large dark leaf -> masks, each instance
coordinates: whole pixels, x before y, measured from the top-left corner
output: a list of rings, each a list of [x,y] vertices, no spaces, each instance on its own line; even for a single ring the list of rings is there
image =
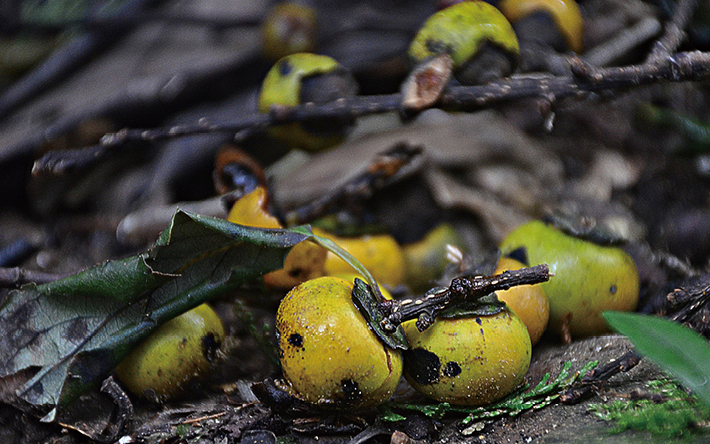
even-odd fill
[[[64,405],[76,399],[79,394],[98,382],[130,351],[131,347],[164,322],[248,280],[280,267],[289,248],[310,237],[306,232],[261,229],[241,226],[219,219],[178,212],[152,249],[145,253],[125,259],[109,262],[57,281],[39,286],[29,285],[11,293],[0,309],[0,379],[30,368],[39,369],[18,394],[23,401],[52,411],[45,419],[52,420],[56,412],[54,407]]]
[[[656,316],[617,312],[603,312],[604,316],[613,329],[627,336],[637,349],[641,353],[653,361],[697,395],[699,399],[710,405],[710,346],[705,338],[694,331],[675,322]]]

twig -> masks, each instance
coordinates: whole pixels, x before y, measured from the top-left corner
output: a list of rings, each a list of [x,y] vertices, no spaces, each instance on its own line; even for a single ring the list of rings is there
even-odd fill
[[[438,104],[442,107],[469,109],[480,109],[503,103],[531,97],[542,97],[551,102],[570,97],[583,97],[590,93],[621,90],[664,81],[682,81],[699,80],[710,76],[710,53],[695,51],[675,54],[658,63],[605,68],[594,68],[578,58],[571,59],[572,76],[539,75],[516,76],[484,85],[451,87],[441,98]],[[254,131],[281,124],[330,118],[350,119],[367,115],[401,110],[401,94],[384,95],[343,98],[333,102],[318,105],[311,103],[293,107],[273,107],[270,113],[253,113],[231,122],[217,123],[202,120],[195,124],[152,129],[126,129],[104,136],[100,144],[68,155],[70,159],[61,159],[61,152],[54,153],[51,159],[40,158],[35,164],[34,172],[52,172],[51,164],[59,164],[66,168],[73,163],[81,163],[108,148],[117,148],[128,142],[137,141],[153,142],[171,138],[218,132],[235,134],[244,130]]]
[[[421,158],[422,148],[414,147],[401,143],[378,155],[369,166],[367,170],[353,178],[337,189],[313,201],[285,213],[283,219],[287,226],[299,225],[310,222],[329,213],[335,208],[342,206],[346,203],[365,199],[371,196],[378,190],[385,187],[403,176],[415,162],[417,158]]]
[[[47,90],[103,49],[107,45],[120,37],[131,29],[127,27],[116,27],[110,29],[82,34],[55,52],[23,78],[13,84],[0,94],[0,119],[5,117],[25,102]],[[117,14],[127,19],[137,14],[140,10],[153,4],[156,0],[133,0],[125,2]]]
[[[671,21],[666,24],[664,35],[655,43],[653,48],[646,61],[646,63],[650,64],[658,62],[670,56],[679,46],[687,36],[685,30],[691,19],[695,10],[697,9],[698,0],[679,0],[672,17]]]
[[[109,376],[103,382],[100,391],[110,396],[115,405],[110,420],[102,433],[94,438],[100,442],[112,443],[125,434],[132,426],[134,417],[134,409],[130,399],[113,377]]]
[[[583,377],[579,383],[565,392],[560,397],[560,401],[564,404],[575,404],[581,401],[603,382],[608,380],[615,375],[621,372],[625,372],[636,366],[640,361],[642,357],[636,350],[630,350],[620,357],[605,365],[596,368]]]
[[[181,424],[187,425],[188,424],[195,424],[204,421],[212,419],[215,419],[225,415],[227,413],[225,412],[220,412],[214,414],[191,419],[182,421]]]
[[[168,24],[198,26],[209,28],[218,31],[238,27],[251,27],[261,25],[262,17],[243,17],[235,18],[213,17],[203,17],[191,15],[151,12],[143,12],[127,16],[118,15],[109,17],[88,17],[76,19],[69,19],[56,21],[26,20],[19,24],[19,29],[25,29],[31,32],[47,32],[54,33],[63,31],[69,28],[74,28],[78,27],[93,31],[105,32],[106,30],[123,29],[130,29],[136,26],[154,22],[164,22]]]
[[[631,27],[624,29],[610,39],[584,53],[583,59],[592,65],[601,66],[606,66],[622,56],[627,54],[634,48],[648,41],[660,33],[662,29],[661,23],[654,17],[649,17],[640,21]]]
[[[41,284],[51,282],[64,277],[64,275],[30,270],[18,267],[12,268],[0,268],[0,288],[13,288],[31,282]]]
[[[0,249],[0,267],[10,267],[19,265],[39,248],[38,244],[30,241],[24,238],[21,238]]]
[[[392,332],[404,321],[415,319],[418,330],[423,331],[431,325],[439,312],[452,305],[464,301],[473,301],[496,291],[507,289],[514,286],[539,283],[548,281],[550,277],[549,267],[545,264],[532,267],[508,271],[492,276],[474,276],[454,278],[448,288],[444,287],[432,290],[420,298],[388,301],[380,302],[380,307],[385,316],[381,323],[382,328],[386,331]]]
[[[664,64],[647,65],[637,65],[590,70],[580,59],[573,59],[573,67],[577,67],[575,76],[553,76],[549,75],[519,76],[482,85],[453,87],[441,97],[439,105],[472,108],[484,108],[499,103],[537,96],[555,100],[573,96],[580,97],[587,93],[621,89],[644,85],[664,80],[675,81],[698,80],[710,75],[710,53],[698,52],[688,52],[669,57]],[[125,129],[102,138],[102,146],[114,146],[130,140],[155,141],[168,138],[213,132],[228,132],[233,133],[250,128],[259,128],[291,122],[329,118],[346,118],[400,110],[401,94],[374,96],[362,96],[340,99],[334,102],[318,105],[310,103],[289,108],[273,108],[269,114],[258,113],[249,115],[234,122],[223,124],[213,124],[203,121],[196,125],[180,126],[158,129]]]

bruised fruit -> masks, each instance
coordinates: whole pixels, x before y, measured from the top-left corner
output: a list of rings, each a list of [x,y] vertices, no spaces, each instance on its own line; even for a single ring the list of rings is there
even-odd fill
[[[282,288],[291,288],[300,283],[319,276],[323,275],[327,252],[324,248],[310,242],[304,241],[291,248],[285,259],[283,268],[263,275],[265,284],[271,287]],[[258,187],[235,202],[230,211],[227,220],[231,222],[247,226],[262,228],[282,228],[279,221],[267,211],[267,193],[263,187]]]
[[[639,296],[639,276],[633,260],[622,248],[609,245],[601,245],[567,234],[553,226],[540,221],[532,221],[517,228],[501,243],[501,253],[519,259],[527,265],[548,264],[553,277],[550,281],[540,284],[548,297],[550,308],[549,329],[562,334],[568,332],[573,336],[587,336],[608,332],[608,326],[599,313],[606,310],[631,311],[635,309]]]
[[[510,289],[496,292],[498,299],[506,303],[512,310],[523,322],[526,326],[531,339],[532,345],[535,345],[540,339],[548,324],[550,311],[549,304],[547,297],[539,284],[534,285],[523,285],[511,287]],[[517,270],[525,267],[525,265],[513,259],[501,256],[494,274],[499,274],[508,270]]]
[[[504,397],[521,383],[529,366],[531,357],[531,342],[525,324],[507,308],[495,315],[454,318],[438,318],[431,327],[422,332],[417,329],[414,322],[406,322],[403,327],[411,348],[404,352],[405,369],[404,374],[408,382],[419,392],[440,402],[446,402],[456,405],[476,406],[492,403]]]
[[[327,276],[308,281],[292,289],[279,305],[276,323],[280,360],[284,376],[296,393],[305,400],[315,404],[337,408],[362,408],[378,405],[390,397],[399,383],[403,366],[401,353],[385,345],[370,328],[352,301],[353,284],[342,278]]]
[[[140,344],[115,368],[118,378],[131,393],[151,399],[163,401],[180,394],[190,380],[206,375],[209,371],[216,352],[225,337],[224,327],[219,317],[208,305],[203,304],[165,323]]]

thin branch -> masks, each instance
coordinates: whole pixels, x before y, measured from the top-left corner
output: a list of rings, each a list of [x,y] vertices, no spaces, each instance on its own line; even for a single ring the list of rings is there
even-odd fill
[[[103,32],[115,29],[128,29],[148,23],[161,22],[173,25],[183,25],[204,27],[218,31],[239,27],[250,27],[259,26],[262,21],[262,17],[211,17],[169,13],[165,13],[150,11],[127,16],[118,15],[107,17],[88,17],[76,19],[69,19],[56,21],[30,20],[21,22],[18,28],[33,32],[43,32],[54,33],[77,27],[93,31]]]
[[[612,92],[665,81],[675,82],[699,80],[710,76],[710,53],[696,51],[674,54],[657,63],[621,67],[595,68],[576,57],[570,60],[573,75],[555,76],[546,74],[517,76],[483,85],[450,87],[442,96],[437,106],[470,110],[487,108],[499,104],[532,97],[541,97],[551,102],[571,97],[581,98],[591,93]],[[118,148],[129,142],[144,141],[153,142],[171,138],[218,132],[235,133],[245,130],[261,130],[273,125],[330,118],[350,119],[366,115],[398,111],[401,107],[402,94],[383,95],[343,98],[333,102],[318,105],[310,103],[293,107],[273,107],[269,113],[252,113],[230,122],[219,123],[202,120],[194,125],[175,126],[153,129],[126,129],[104,136],[100,145],[72,152],[63,158],[61,152],[39,159],[33,169],[33,173],[54,172],[53,165],[61,165],[64,169],[78,163],[83,165],[107,148]]]
[[[64,277],[64,275],[30,270],[18,267],[14,267],[12,268],[0,268],[0,288],[13,288],[31,282],[41,284],[51,282]]]
[[[444,309],[464,301],[472,301],[477,300],[496,291],[503,290],[520,285],[535,284],[548,281],[551,276],[549,268],[545,263],[531,267],[508,271],[492,276],[466,276],[454,278],[449,287],[436,288],[428,292],[423,296],[414,299],[386,300],[379,305],[385,316],[381,323],[383,330],[392,332],[402,323],[408,320],[416,319],[416,326],[419,331],[423,331],[433,324],[435,318]]]
[[[573,387],[569,389],[560,396],[560,401],[564,404],[575,404],[580,402],[602,383],[619,373],[628,371],[637,365],[642,359],[641,355],[635,350],[630,350],[620,357],[605,365],[596,368],[583,377],[581,381]]]
[[[48,58],[19,80],[0,93],[0,119],[4,118],[20,106],[52,87],[105,48],[110,43],[119,38],[132,28],[126,27],[115,27],[100,31],[84,33],[74,38],[68,43],[52,53]],[[124,3],[116,14],[125,19],[129,19],[156,2],[153,0],[132,0]]]
[[[345,184],[315,200],[285,213],[282,218],[287,226],[299,225],[311,222],[332,212],[335,208],[340,208],[349,203],[361,201],[370,197],[377,191],[395,182],[415,170],[421,165],[422,157],[422,147],[413,147],[404,143],[400,143],[376,156],[365,171],[349,180]]]
[[[697,8],[698,0],[679,0],[674,11],[672,19],[665,26],[665,33],[655,44],[645,63],[656,63],[668,57],[675,52],[687,35],[685,31],[692,17],[694,12]]]

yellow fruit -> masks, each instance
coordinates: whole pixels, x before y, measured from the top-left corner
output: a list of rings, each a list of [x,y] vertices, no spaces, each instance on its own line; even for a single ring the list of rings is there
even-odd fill
[[[441,277],[448,263],[446,249],[446,245],[462,246],[462,240],[456,231],[450,224],[442,223],[429,231],[423,239],[415,243],[403,245],[402,249],[405,257],[405,283],[415,292],[425,291],[432,287],[432,281]]]
[[[437,318],[433,325],[423,332],[419,332],[412,321],[402,324],[411,348],[404,352],[404,374],[407,380],[417,391],[437,401],[460,405],[472,406],[489,404],[503,398],[522,382],[530,363],[531,355],[530,337],[525,326],[519,318],[509,310],[506,309],[494,315],[445,319]]]
[[[327,251],[321,247],[311,242],[304,241],[292,247],[285,259],[283,268],[264,275],[264,281],[267,286],[278,288],[292,288],[300,283],[323,275]],[[267,195],[264,187],[258,187],[235,202],[227,218],[230,222],[261,228],[283,228],[278,220],[266,210]]]
[[[540,339],[548,325],[550,311],[548,299],[540,285],[524,285],[512,287],[507,290],[496,292],[498,299],[506,303],[511,309],[523,322],[526,326],[531,339],[532,345],[535,345]],[[508,270],[517,270],[525,267],[525,265],[511,258],[501,257],[494,274],[499,274]]]
[[[262,84],[258,105],[260,112],[268,112],[274,107],[290,107],[309,102],[318,103],[330,102],[340,98],[354,96],[357,92],[357,85],[351,73],[330,57],[308,53],[298,53],[284,57],[276,62],[267,74]],[[287,124],[270,128],[269,133],[273,138],[281,141],[292,147],[308,151],[319,151],[330,147],[342,141],[353,122],[349,119],[344,120],[335,118],[319,121]]]
[[[401,353],[383,344],[370,328],[352,301],[353,284],[341,278],[327,276],[305,282],[291,290],[281,303],[277,311],[276,327],[278,336],[280,360],[285,378],[300,396],[311,403],[338,408],[362,408],[378,405],[390,397],[398,385],[402,371],[402,360]]]
[[[120,380],[130,392],[140,396],[163,401],[179,395],[189,382],[195,378],[203,376],[210,370],[214,355],[225,336],[224,326],[217,315],[208,305],[203,304],[165,323],[140,344],[116,367],[116,372]]]
[[[563,324],[567,325],[572,336],[585,336],[599,334],[609,331],[606,323],[599,313],[606,310],[633,311],[637,305],[639,294],[639,279],[636,267],[630,256],[619,247],[600,245],[566,234],[558,229],[541,221],[532,221],[517,228],[504,239],[501,245],[501,254],[511,255],[517,259],[521,255],[526,257],[526,265],[548,264],[553,277],[547,282],[540,284],[548,298],[550,309],[549,328],[562,334]]]
[[[294,53],[311,52],[315,50],[316,32],[316,13],[314,9],[298,3],[286,1],[275,5],[267,15],[262,26],[262,36],[263,52],[266,58],[272,61]]]
[[[498,76],[508,75],[515,67],[519,53],[519,44],[512,26],[498,9],[482,0],[458,3],[437,12],[428,19],[416,35],[409,48],[409,56],[415,64],[436,55],[447,53],[452,57],[454,74],[461,83],[468,84],[484,83],[493,79],[488,75],[481,77],[482,72],[496,64],[501,63]],[[475,68],[471,65],[476,63],[482,52],[487,46],[499,51],[500,58],[481,60],[485,66]]]
[[[314,233],[320,236],[329,238],[361,262],[370,272],[378,283],[394,287],[404,282],[405,266],[404,252],[392,235],[387,234],[365,235],[351,238],[339,237],[319,229],[314,229]],[[352,267],[332,252],[328,252],[324,267],[326,275],[336,275],[342,273],[353,273]]]
[[[354,285],[355,278],[357,278],[364,282],[367,282],[364,277],[356,273],[341,273],[332,276],[335,277],[344,279]],[[383,297],[388,300],[392,300],[393,298],[390,292],[384,287],[380,287],[380,291]]]
[[[543,12],[549,14],[570,50],[580,53],[583,48],[583,20],[580,8],[574,0],[502,0],[498,6],[502,13],[514,24],[524,18],[538,12]]]

